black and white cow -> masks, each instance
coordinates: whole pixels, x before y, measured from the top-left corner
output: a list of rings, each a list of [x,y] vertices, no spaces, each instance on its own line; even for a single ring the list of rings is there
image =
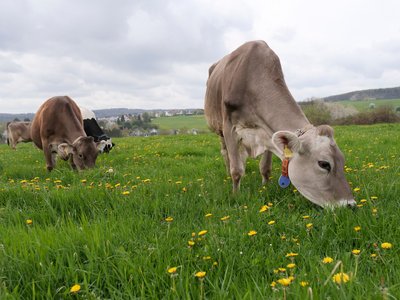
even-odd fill
[[[107,142],[104,148],[104,152],[109,152],[115,144],[112,142],[111,138],[107,136],[97,123],[96,118],[94,112],[86,108],[82,107],[80,107],[83,119],[84,130],[88,136],[92,136],[93,137],[95,142],[103,141]]]

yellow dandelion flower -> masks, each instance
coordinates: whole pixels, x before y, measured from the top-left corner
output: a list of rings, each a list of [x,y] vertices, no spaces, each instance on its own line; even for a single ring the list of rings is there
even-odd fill
[[[187,188],[185,187],[183,187],[182,190],[183,192],[187,192]]]
[[[176,181],[175,184],[182,184],[182,181]]]
[[[373,214],[377,214],[378,210],[377,208],[374,208],[371,210]]]
[[[358,232],[362,229],[361,228],[360,226],[356,226],[352,229],[354,229],[354,231]]]
[[[231,217],[229,216],[225,216],[220,219],[221,221],[225,221],[229,219]]]
[[[349,275],[345,273],[341,272],[336,274],[332,277],[333,282],[338,283],[336,284],[340,284],[348,282],[350,279]]]
[[[189,246],[191,247],[195,245],[195,242],[191,240],[189,240],[188,243]]]
[[[34,222],[30,219],[27,219],[26,222],[27,225],[32,225],[33,223]]]
[[[288,278],[280,278],[282,279],[278,279],[277,282],[283,286],[289,286],[291,282],[292,281]]]
[[[301,281],[300,284],[302,287],[305,287],[309,285],[309,282],[305,281]]]
[[[203,256],[203,258],[201,259],[206,260],[211,260],[211,256]]]
[[[328,256],[326,257],[324,257],[322,261],[324,264],[329,264],[333,262],[334,261],[333,258],[332,258]]]
[[[308,215],[304,215],[306,216],[302,216],[302,219],[309,219],[311,217]]]
[[[268,205],[268,207],[272,207],[273,205],[274,204],[270,202],[266,205]]]
[[[177,271],[177,267],[172,267],[170,268],[166,271],[170,274],[175,274]]]
[[[81,182],[82,183],[84,184],[88,182],[87,181],[86,179],[82,179]]]
[[[270,284],[271,287],[275,287],[277,283],[274,281]]]
[[[286,272],[286,268],[278,268],[278,271],[283,273]]]
[[[208,213],[204,216],[207,218],[211,217],[213,215],[210,213]]]
[[[379,198],[376,196],[371,196],[370,199],[373,200],[377,200]]]
[[[292,269],[296,267],[296,264],[295,263],[291,263],[287,265],[288,270],[289,269]]]
[[[268,225],[272,225],[276,223],[274,220],[272,220],[268,222]]]
[[[203,236],[203,235],[207,234],[208,231],[207,230],[203,230],[198,233],[199,236]]]
[[[129,191],[125,191],[121,194],[124,195],[129,195],[131,193]]]
[[[377,256],[377,254],[375,253],[373,253],[369,256],[372,258],[376,258]]]
[[[368,201],[366,199],[362,199],[361,198],[360,203],[366,203]]]
[[[253,230],[251,230],[248,232],[248,236],[253,236],[257,234],[257,231]]]
[[[361,189],[358,187],[357,187],[352,190],[355,192],[359,192]]]
[[[392,244],[388,242],[385,242],[381,244],[381,248],[384,249],[388,249],[392,248]]]
[[[70,289],[70,293],[77,293],[81,290],[81,286],[78,284],[73,285]]]
[[[118,183],[113,186],[116,188],[117,188],[121,186],[121,185],[122,184]]]
[[[291,253],[287,253],[286,256],[287,257],[293,257],[298,256],[298,253],[297,253],[289,252]]]
[[[171,218],[170,216],[164,219],[166,220],[164,221],[168,222],[172,222],[174,220],[172,216]]]
[[[264,205],[260,208],[259,212],[261,213],[266,211],[270,208],[266,205]]]
[[[306,223],[306,228],[309,229],[311,229],[313,227],[313,223],[308,223],[307,225]]]
[[[357,255],[358,255],[362,252],[361,251],[360,249],[353,249],[352,252],[352,254]]]
[[[196,273],[195,274],[194,276],[201,279],[202,277],[203,279],[206,275],[206,272],[202,271],[200,271]]]

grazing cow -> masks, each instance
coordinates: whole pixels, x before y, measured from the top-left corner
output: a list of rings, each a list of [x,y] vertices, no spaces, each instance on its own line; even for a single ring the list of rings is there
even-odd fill
[[[210,128],[220,136],[221,150],[228,170],[233,181],[233,190],[237,191],[240,185],[240,181],[245,172],[245,163],[247,156],[254,157],[261,155],[260,169],[264,184],[271,175],[272,165],[272,152],[288,163],[286,175],[301,194],[317,205],[324,206],[332,206],[355,205],[351,189],[344,176],[344,157],[334,140],[332,128],[326,125],[315,127],[311,125],[302,111],[293,98],[286,85],[278,56],[274,53],[264,41],[252,41],[243,45],[210,67],[205,98],[205,115]]]
[[[43,150],[45,156],[47,168],[50,172],[55,166],[55,159],[57,154],[64,160],[70,159],[70,164],[73,169],[81,170],[94,167],[96,159],[100,150],[104,147],[104,142],[95,143],[93,137],[88,137],[83,128],[83,122],[80,110],[76,103],[72,99],[67,96],[58,96],[49,99],[41,105],[34,117],[31,128],[31,136],[34,143],[37,147]]]
[[[94,112],[86,108],[82,107],[80,107],[80,108],[82,115],[84,127],[85,133],[86,131],[87,136],[91,136],[93,137],[95,142],[103,141],[105,142],[104,151],[108,153],[115,145],[112,141],[110,137],[108,137],[100,127],[97,122],[96,119]]]
[[[7,144],[10,145],[12,149],[16,150],[16,147],[17,143],[22,142],[30,142],[32,141],[30,131],[31,126],[31,122],[20,122],[15,121],[11,122],[7,122]]]

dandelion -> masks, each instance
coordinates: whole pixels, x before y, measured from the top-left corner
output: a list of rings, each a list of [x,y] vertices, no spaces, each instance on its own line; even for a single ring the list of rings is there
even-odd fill
[[[260,208],[259,212],[262,213],[268,210],[270,208],[266,205],[264,205]]]
[[[366,203],[368,201],[366,199],[362,199],[361,198],[360,203]]]
[[[285,286],[285,287],[290,285],[291,281],[291,279],[289,278],[280,278],[282,279],[278,279],[277,282],[283,286]]]
[[[125,191],[121,194],[124,195],[129,195],[131,193],[129,191]]]
[[[195,245],[195,242],[191,240],[188,241],[188,246],[191,247]]]
[[[309,219],[311,217],[308,215],[304,215],[306,216],[302,216],[302,219]]]
[[[77,293],[81,290],[81,286],[78,284],[73,285],[70,289],[70,293],[74,293],[73,294]]]
[[[203,230],[198,233],[199,236],[203,236],[203,235],[207,234],[208,231],[207,230]]]
[[[353,255],[359,255],[361,252],[361,250],[357,249],[353,249],[352,252]]]
[[[185,187],[183,187],[182,190],[183,192],[187,192],[187,188]]]
[[[273,220],[272,220],[268,222],[268,225],[274,225],[276,222]]]
[[[171,222],[174,220],[172,216],[171,218],[170,216],[166,218],[165,217],[165,221],[170,223]]]
[[[336,274],[332,277],[333,282],[338,283],[336,284],[340,284],[348,282],[350,279],[349,275],[345,273],[341,272]]]
[[[248,236],[253,236],[257,234],[257,231],[253,230],[251,230],[248,232]]]
[[[203,258],[202,259],[206,261],[209,260],[211,260],[211,256],[203,256]]]
[[[352,190],[355,192],[359,192],[361,189],[358,187],[357,187]]]
[[[287,265],[288,270],[289,269],[292,269],[296,267],[296,264],[295,263],[291,263]]]
[[[200,279],[204,278],[206,276],[206,272],[202,271],[200,271],[196,273],[195,274],[194,276]]]
[[[286,268],[278,268],[278,272],[282,272],[282,273],[286,272]]]
[[[307,225],[306,223],[306,228],[309,229],[311,229],[313,227],[313,223],[308,223]]]
[[[370,199],[373,200],[377,200],[379,198],[376,196],[371,196]]]
[[[231,216],[225,216],[220,219],[221,221],[225,221],[231,218],[229,217]]]
[[[87,180],[86,179],[82,179],[81,182],[83,184],[87,183]]]
[[[213,215],[211,213],[207,213],[205,216],[207,218],[209,218]]]
[[[381,248],[384,249],[391,249],[392,248],[392,244],[388,242],[385,242],[381,244]]]
[[[355,232],[359,232],[361,229],[361,227],[360,226],[356,226],[353,228]]]
[[[369,256],[374,259],[375,258],[377,257],[377,254],[375,253],[373,253]]]
[[[273,288],[275,287],[277,283],[274,281],[269,285]]]
[[[30,219],[27,219],[26,221],[26,225],[32,225],[33,223],[34,222]]]
[[[298,253],[297,253],[289,252],[291,253],[287,253],[286,256],[287,257],[293,257],[298,256]]]
[[[301,281],[300,284],[302,287],[305,287],[309,285],[309,282],[305,281]]]
[[[372,214],[377,214],[378,211],[377,208],[374,208],[370,211],[372,211]]]
[[[170,268],[166,271],[170,274],[175,274],[177,271],[177,267],[172,267]]]
[[[322,261],[324,264],[329,264],[333,262],[334,261],[333,258],[332,258],[328,256],[326,257],[324,257]]]

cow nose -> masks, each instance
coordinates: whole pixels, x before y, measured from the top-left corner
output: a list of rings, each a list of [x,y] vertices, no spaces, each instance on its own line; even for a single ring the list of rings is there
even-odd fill
[[[356,202],[353,198],[352,200],[348,200],[347,203],[346,207],[347,206],[349,208],[353,209],[357,208],[356,203]]]

